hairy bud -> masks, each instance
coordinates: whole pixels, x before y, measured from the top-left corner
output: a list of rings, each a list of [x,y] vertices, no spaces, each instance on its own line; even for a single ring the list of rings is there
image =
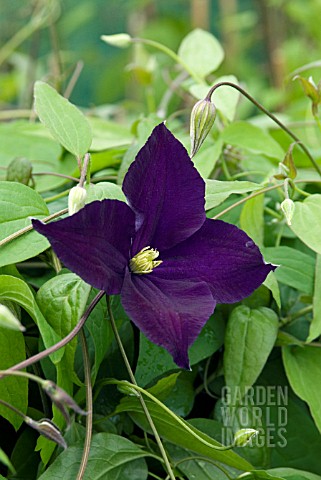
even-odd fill
[[[76,186],[71,189],[69,193],[68,202],[68,209],[69,215],[72,215],[77,212],[82,208],[85,206],[86,196],[87,198],[87,192],[85,188],[78,186]]]
[[[249,428],[244,428],[237,431],[234,436],[233,446],[238,447],[242,447],[247,445],[251,440],[253,438],[259,433],[257,430]]]
[[[61,412],[65,418],[67,426],[69,427],[71,422],[70,421],[70,417],[66,407],[73,409],[72,410],[76,413],[83,415],[87,415],[87,412],[81,409],[71,396],[67,394],[64,390],[59,387],[53,382],[49,380],[47,380],[42,383],[42,387],[44,391],[45,391],[52,401]]]
[[[7,168],[7,172],[6,179],[8,181],[12,181],[21,183],[28,186],[30,180],[32,176],[32,165],[30,161],[26,158],[18,157],[11,161]]]
[[[121,48],[126,48],[132,43],[132,39],[131,36],[125,33],[119,33],[121,34],[107,35],[102,35],[101,38],[103,41],[113,46]]]
[[[291,199],[287,198],[281,204],[281,209],[285,217],[287,224],[287,225],[291,226],[292,222],[292,220],[295,208],[295,204],[294,203]]]
[[[190,155],[191,159],[197,152],[201,146],[211,129],[214,123],[216,116],[216,108],[214,104],[208,99],[204,99],[197,102],[194,106],[192,110],[190,122],[191,153]]]
[[[66,450],[67,445],[63,437],[61,432],[55,424],[50,420],[45,418],[38,421],[36,421],[31,418],[27,416],[24,419],[25,423],[37,431],[43,436],[53,441]]]
[[[25,331],[25,328],[16,317],[8,307],[2,304],[0,304],[0,327],[2,327],[13,330],[20,331]]]

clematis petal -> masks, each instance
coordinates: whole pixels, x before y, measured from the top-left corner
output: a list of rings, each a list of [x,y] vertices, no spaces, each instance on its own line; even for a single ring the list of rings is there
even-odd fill
[[[163,263],[155,269],[154,275],[163,279],[185,279],[198,280],[207,282],[217,303],[234,303],[248,296],[262,284],[269,272],[277,268],[270,264],[266,264],[259,249],[247,234],[235,226],[218,220],[207,219],[199,231],[185,241],[171,249],[162,253],[161,258]]]
[[[40,233],[47,237],[57,255],[70,270],[77,274],[89,284],[110,294],[118,294],[121,289],[126,266],[128,264],[131,239],[134,229],[134,215],[128,205],[117,200],[104,200],[90,203],[74,215],[59,221],[45,224],[38,220],[33,220],[33,227]]]
[[[130,167],[123,184],[123,190],[131,207],[136,215],[136,234],[133,244],[132,254],[134,255],[147,245],[160,250],[168,248],[186,239],[199,229],[205,220],[204,202],[205,184],[189,157],[187,152],[183,146],[164,125],[160,124],[153,131],[147,142],[137,155],[136,159]]]
[[[191,282],[167,280],[156,278],[152,275],[139,275],[131,274],[127,269],[121,296],[123,306],[128,315],[136,325],[147,337],[152,342],[167,349],[179,367],[189,369],[188,348],[195,340],[204,325],[214,310],[215,304],[208,285],[204,282]]]

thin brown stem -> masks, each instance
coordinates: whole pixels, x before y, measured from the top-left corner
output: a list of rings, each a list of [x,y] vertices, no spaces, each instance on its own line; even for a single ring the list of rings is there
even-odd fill
[[[93,399],[92,395],[91,372],[90,363],[87,343],[85,335],[82,328],[79,333],[80,338],[83,357],[84,365],[84,371],[86,390],[86,408],[87,412],[86,421],[86,433],[82,457],[76,480],[81,480],[83,479],[88,462],[89,457],[92,434],[93,418]]]
[[[262,105],[258,102],[240,86],[231,82],[220,82],[211,87],[205,99],[211,101],[211,97],[215,90],[222,86],[229,86],[237,90],[260,110],[264,113],[270,118],[283,130],[292,138],[297,142],[298,142],[300,147],[308,157],[315,169],[321,177],[321,170],[319,166],[316,162],[308,149],[296,135],[287,127],[273,114]]]
[[[68,180],[70,180],[74,182],[78,182],[79,180],[78,178],[64,174],[62,174],[54,172],[35,172],[31,174],[34,176],[43,176],[47,175],[50,176],[54,176],[64,178]]]
[[[65,90],[64,97],[68,99],[69,99],[72,92],[78,80],[84,66],[84,62],[82,61],[78,61],[76,65],[76,67],[73,73]]]
[[[20,370],[26,368],[34,363],[39,361],[53,353],[62,348],[72,340],[80,331],[84,325],[87,319],[96,306],[106,292],[100,291],[95,297],[90,304],[78,323],[70,333],[60,341],[43,351],[11,367],[11,370]]]
[[[17,231],[0,241],[0,247],[19,237],[24,234],[32,230],[33,228],[32,224]],[[51,215],[42,219],[42,222],[47,222],[56,218],[68,212],[68,209],[66,208]]]

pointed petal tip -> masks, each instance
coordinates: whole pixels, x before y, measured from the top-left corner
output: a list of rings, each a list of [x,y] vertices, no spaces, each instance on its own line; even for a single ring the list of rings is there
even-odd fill
[[[46,224],[39,220],[35,218],[31,218],[31,222],[34,229],[35,230],[39,233],[42,233],[43,229],[44,229]]]
[[[190,364],[187,351],[185,352],[180,351],[174,355],[173,354],[173,359],[177,366],[182,369],[189,371],[191,371],[192,370]]]

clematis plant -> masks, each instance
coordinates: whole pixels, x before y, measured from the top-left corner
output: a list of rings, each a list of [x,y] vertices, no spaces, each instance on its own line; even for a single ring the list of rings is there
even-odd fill
[[[96,201],[87,205],[78,212],[65,219],[47,224],[33,219],[33,225],[36,230],[47,237],[56,253],[65,265],[92,286],[104,291],[109,295],[120,294],[123,307],[133,322],[152,342],[167,349],[179,367],[189,369],[188,349],[195,340],[218,303],[234,303],[250,295],[265,279],[269,272],[275,269],[273,265],[265,263],[259,249],[248,235],[233,225],[217,220],[207,219],[204,210],[205,184],[182,145],[164,125],[160,124],[156,127],[130,167],[123,183],[123,190],[128,203],[115,200]]]

